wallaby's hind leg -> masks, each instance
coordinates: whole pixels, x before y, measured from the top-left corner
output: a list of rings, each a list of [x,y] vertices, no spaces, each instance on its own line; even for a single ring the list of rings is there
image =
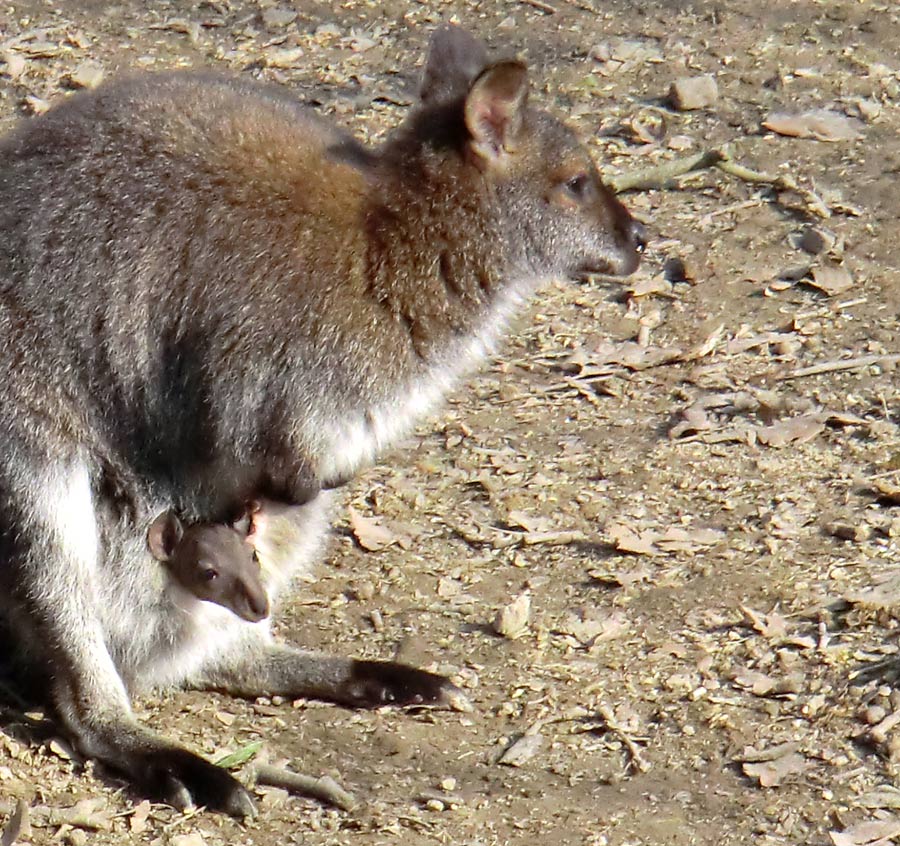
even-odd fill
[[[274,644],[260,639],[259,643],[245,644],[229,661],[229,655],[216,667],[210,669],[193,681],[194,686],[225,691],[239,696],[248,697],[279,695],[289,697],[310,696],[354,707],[377,707],[385,705],[430,705],[461,710],[471,710],[465,695],[445,677],[399,663],[357,660],[302,651],[286,645]]]
[[[6,487],[3,542],[8,559],[0,563],[18,601],[13,621],[16,633],[36,659],[45,664],[50,677],[52,701],[78,748],[87,756],[96,758],[128,776],[140,791],[181,807],[197,803],[241,817],[253,813],[253,804],[243,786],[225,771],[145,730],[133,719],[127,693],[108,651],[98,610],[98,534],[88,473],[83,463],[75,463],[50,473],[31,474],[29,486]]]

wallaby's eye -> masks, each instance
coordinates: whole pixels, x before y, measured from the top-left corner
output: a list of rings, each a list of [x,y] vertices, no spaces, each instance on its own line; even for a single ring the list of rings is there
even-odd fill
[[[589,199],[593,192],[593,181],[588,173],[582,173],[566,180],[564,184],[567,192],[572,198],[580,202],[583,202]]]
[[[218,571],[213,568],[209,567],[203,569],[202,574],[204,581],[210,582],[215,580],[219,575]]]

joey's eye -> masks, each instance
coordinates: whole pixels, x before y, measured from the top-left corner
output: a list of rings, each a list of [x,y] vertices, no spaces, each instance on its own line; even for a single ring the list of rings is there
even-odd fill
[[[210,582],[215,580],[219,574],[217,570],[213,568],[203,568],[202,575],[204,581]]]
[[[586,200],[591,196],[593,187],[593,182],[589,174],[582,173],[568,179],[564,183],[565,189],[570,196],[578,201],[582,202]]]

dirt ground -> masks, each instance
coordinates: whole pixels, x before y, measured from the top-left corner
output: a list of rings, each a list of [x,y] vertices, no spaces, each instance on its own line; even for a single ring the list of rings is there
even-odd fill
[[[0,734],[0,806],[7,813],[21,797],[31,809],[19,842],[201,844],[574,844],[612,846],[715,844],[889,844],[900,834],[900,701],[898,674],[900,459],[897,365],[900,348],[900,109],[900,12],[895,3],[857,0],[549,0],[307,3],[47,2],[0,5],[0,122],[3,128],[76,87],[129,69],[209,66],[281,82],[317,109],[373,140],[398,122],[412,100],[428,34],[440,21],[458,21],[533,67],[535,98],[577,124],[610,179],[724,147],[749,172],[708,168],[622,196],[652,232],[644,267],[624,284],[559,282],[535,300],[500,353],[406,443],[354,482],[341,509],[320,575],[281,610],[278,633],[307,646],[366,657],[397,658],[448,673],[471,695],[475,712],[354,712],[315,702],[249,702],[189,691],[136,703],[142,720],[214,760],[260,739],[260,756],[313,776],[330,774],[358,798],[350,813],[275,789],[258,788],[260,817],[249,824],[142,803],[108,773],[80,761],[47,726],[7,713]],[[679,112],[666,99],[673,79],[713,74],[719,97],[704,109]],[[840,140],[790,137],[762,127],[771,114],[831,110],[817,130]],[[495,633],[494,618],[507,605],[506,637]]]

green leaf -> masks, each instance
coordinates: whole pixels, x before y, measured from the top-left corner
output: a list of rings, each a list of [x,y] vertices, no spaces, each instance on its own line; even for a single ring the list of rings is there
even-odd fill
[[[224,756],[214,762],[217,766],[228,769],[234,768],[243,764],[253,759],[258,753],[263,745],[263,741],[253,741],[240,748],[234,752]]]

